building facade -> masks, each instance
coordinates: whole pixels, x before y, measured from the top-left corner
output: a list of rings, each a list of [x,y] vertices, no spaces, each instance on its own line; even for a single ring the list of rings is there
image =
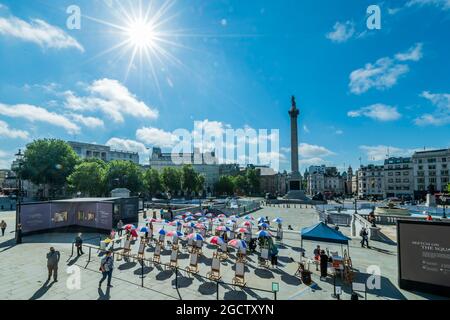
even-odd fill
[[[450,149],[441,149],[438,150],[415,152],[412,157],[414,194],[416,198],[423,198],[430,189],[432,189],[437,192],[441,192],[445,190],[450,180],[449,172],[450,160]]]
[[[371,198],[384,199],[384,166],[370,164],[366,166],[361,166],[358,172],[358,198]]]
[[[68,141],[68,143],[73,149],[77,154],[77,155],[83,159],[93,159],[93,158],[102,160],[106,162],[116,160],[131,161],[136,164],[139,164],[139,154],[135,152],[123,151],[113,149],[109,146],[100,145],[78,142]]]
[[[387,198],[395,197],[401,199],[409,199],[413,197],[414,193],[413,169],[412,162],[411,158],[407,157],[400,157],[398,158],[392,157],[385,160],[384,165],[384,186],[385,192],[384,197]]]
[[[336,195],[341,195],[345,193],[345,189],[346,175],[341,175],[338,171],[336,167],[312,166],[309,170],[307,180],[307,193],[312,196],[321,193],[328,197]]]

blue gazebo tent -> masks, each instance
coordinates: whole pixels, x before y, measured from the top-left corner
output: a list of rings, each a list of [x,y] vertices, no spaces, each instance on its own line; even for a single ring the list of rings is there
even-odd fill
[[[346,236],[339,231],[332,228],[322,222],[317,224],[310,227],[304,228],[301,231],[301,245],[303,249],[303,240],[332,243],[343,245],[347,245],[348,251],[349,253],[349,240],[352,240]]]

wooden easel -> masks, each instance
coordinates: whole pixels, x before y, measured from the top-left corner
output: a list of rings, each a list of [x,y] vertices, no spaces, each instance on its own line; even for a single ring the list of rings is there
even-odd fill
[[[130,258],[131,254],[131,240],[125,240],[125,242],[123,250],[123,254],[122,254],[124,258]]]
[[[170,261],[170,267],[172,268],[174,268],[178,267],[178,251],[177,249],[175,250],[176,249],[172,250]]]
[[[146,244],[145,245],[145,241],[144,238],[142,242],[141,240],[139,247],[137,255],[134,257],[139,260],[144,259],[145,252],[145,248]]]
[[[161,264],[160,263],[161,246],[158,242],[158,244],[156,244],[154,254],[152,259],[153,263]]]
[[[190,259],[190,264],[188,268],[187,266],[187,270],[191,273],[197,274],[199,272],[198,265],[198,253],[194,252],[193,254],[192,252]]]
[[[218,281],[221,279],[220,268],[220,261],[217,257],[213,257],[211,268],[211,271],[206,274],[207,278],[214,281]]]
[[[243,262],[237,262],[235,266],[236,270],[235,271],[235,276],[232,280],[233,285],[238,286],[244,287],[246,285],[245,278],[245,266]]]
[[[261,253],[259,261],[259,266],[263,267],[268,268],[270,264],[269,261],[269,250],[267,248],[263,248],[262,250],[261,248]]]

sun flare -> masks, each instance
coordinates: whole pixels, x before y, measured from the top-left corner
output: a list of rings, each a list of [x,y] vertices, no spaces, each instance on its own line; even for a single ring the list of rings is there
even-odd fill
[[[156,32],[154,26],[149,22],[140,19],[131,23],[127,28],[126,33],[129,39],[131,45],[140,49],[146,48],[150,49],[154,46],[156,39]]]

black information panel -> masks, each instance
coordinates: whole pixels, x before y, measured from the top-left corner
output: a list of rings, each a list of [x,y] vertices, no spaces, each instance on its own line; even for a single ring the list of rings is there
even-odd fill
[[[442,222],[416,221],[398,220],[398,245],[399,285],[402,289],[426,292],[433,294],[450,296],[450,223]]]

